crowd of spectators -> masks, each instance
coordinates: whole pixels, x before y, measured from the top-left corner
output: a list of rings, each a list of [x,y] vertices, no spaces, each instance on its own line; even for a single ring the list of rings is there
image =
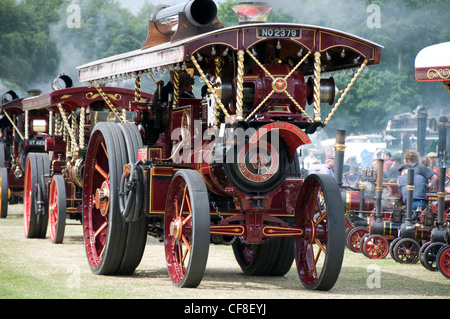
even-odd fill
[[[384,159],[383,168],[383,179],[389,183],[398,183],[401,190],[405,190],[406,182],[406,174],[408,168],[413,168],[415,176],[415,185],[417,202],[426,200],[426,192],[438,191],[438,186],[440,170],[438,166],[437,155],[435,152],[431,152],[421,157],[416,150],[408,150],[402,155],[401,153],[393,155],[387,151],[379,155]],[[320,160],[321,156],[310,149],[303,160],[303,168],[310,173],[324,174],[328,173],[334,176],[334,158],[328,154],[324,162]],[[343,184],[348,186],[357,187],[363,172],[360,166],[355,162],[353,158],[349,158],[344,164],[346,166],[344,169]],[[446,168],[445,192],[450,195],[450,168]],[[374,159],[370,168],[376,172],[377,159]]]

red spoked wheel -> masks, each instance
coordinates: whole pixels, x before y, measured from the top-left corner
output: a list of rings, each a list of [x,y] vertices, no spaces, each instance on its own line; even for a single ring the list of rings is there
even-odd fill
[[[439,251],[436,257],[437,264],[437,268],[446,278],[450,279],[450,245],[444,245]]]
[[[1,185],[0,194],[0,218],[5,218],[7,217],[8,205],[8,191],[8,173],[6,168],[1,166],[0,171],[0,187]]]
[[[389,244],[386,238],[383,236],[376,234],[366,237],[368,238],[364,241],[363,248],[364,254],[371,259],[382,259],[386,257],[386,256],[389,252]]]
[[[339,275],[343,259],[345,244],[345,216],[344,207],[336,180],[330,175],[321,175],[311,174],[305,180],[301,188],[297,204],[295,215],[295,227],[303,229],[304,235],[295,237],[295,258],[298,272],[303,285],[307,288],[313,290],[328,290],[333,287]]]
[[[48,220],[48,208],[45,204],[45,186],[43,183],[43,176],[49,174],[50,166],[48,154],[43,153],[29,153],[26,160],[24,186],[23,203],[24,212],[23,216],[24,226],[24,233],[26,238],[45,238],[47,230]]]
[[[199,172],[188,170],[177,171],[173,178],[169,190],[166,204],[165,217],[165,253],[168,272],[173,284],[179,287],[188,287],[193,288],[198,286],[202,280],[206,265],[209,251],[210,233],[210,211],[208,195],[205,183]]]
[[[119,208],[119,188],[123,167],[128,161],[129,154],[137,153],[138,143],[135,126],[130,124],[102,123],[96,125],[91,135],[86,157],[83,193],[83,227],[85,247],[90,268],[94,274],[105,275],[121,275],[133,273],[140,261],[145,247],[146,235],[146,218],[141,218],[135,223],[125,223]]]
[[[63,242],[64,235],[66,222],[66,194],[64,177],[61,175],[54,175],[51,182],[49,192],[49,201],[48,205],[49,209],[49,222],[50,238],[53,243],[57,244]]]
[[[420,245],[416,240],[408,238],[403,238],[396,242],[394,247],[392,250],[392,255],[394,256],[394,260],[400,263],[407,264],[414,264],[419,261],[419,257]]]
[[[360,244],[361,240],[364,235],[368,234],[369,231],[366,227],[358,226],[349,231],[346,238],[346,244],[348,248],[354,252],[359,253],[361,253],[361,248]]]

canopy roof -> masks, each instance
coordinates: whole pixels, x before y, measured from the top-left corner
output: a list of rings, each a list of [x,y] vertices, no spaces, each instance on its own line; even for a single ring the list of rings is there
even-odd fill
[[[147,72],[157,67],[169,66],[182,62],[201,49],[212,45],[227,46],[234,50],[248,50],[254,45],[263,41],[272,39],[290,43],[282,50],[286,58],[291,56],[298,59],[299,48],[303,48],[312,52],[321,52],[323,61],[326,65],[324,71],[329,72],[346,69],[357,68],[367,59],[369,65],[379,64],[381,56],[381,46],[356,36],[331,29],[313,26],[294,24],[266,23],[248,24],[219,29],[177,41],[165,43],[144,49],[140,49],[95,61],[78,67],[80,82],[94,81],[99,80],[112,79],[117,76],[132,75],[136,72]],[[308,70],[301,70],[306,74],[314,72],[311,65]]]
[[[450,42],[445,42],[433,45],[426,47],[419,52],[416,57],[415,62],[415,74],[416,80],[421,82],[432,81],[450,81]]]
[[[81,87],[73,87],[53,91],[47,94],[25,98],[22,102],[23,111],[30,110],[48,108],[58,110],[57,105],[59,103],[64,106],[65,109],[76,109],[80,107],[86,107],[96,101],[103,100],[101,96],[95,88]],[[129,89],[108,87],[102,87],[102,89],[113,104],[122,105],[127,106],[130,101],[134,100],[134,91]]]

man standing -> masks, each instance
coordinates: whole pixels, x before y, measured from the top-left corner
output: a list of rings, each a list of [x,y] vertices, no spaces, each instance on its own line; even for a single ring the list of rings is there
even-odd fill
[[[411,206],[413,211],[416,211],[420,206],[420,211],[426,208],[428,202],[427,201],[426,192],[427,194],[427,181],[424,176],[418,174],[414,170],[414,180],[413,201]],[[400,191],[402,195],[403,200],[406,204],[407,198],[407,193],[408,177],[407,173],[408,169],[413,167],[409,164],[404,164],[400,169],[401,174],[398,178],[398,183]]]
[[[328,159],[327,157],[326,164],[326,168],[328,169],[328,173],[334,177],[334,159],[333,157],[329,157]]]
[[[407,150],[404,155],[404,163],[410,165],[414,169],[414,173],[423,176],[427,182],[427,186],[429,190],[436,190],[438,184],[439,178],[437,174],[432,170],[426,166],[419,163],[419,154],[414,150]]]

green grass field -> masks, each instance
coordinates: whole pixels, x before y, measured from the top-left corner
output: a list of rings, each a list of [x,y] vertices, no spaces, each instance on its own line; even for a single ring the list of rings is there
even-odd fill
[[[214,299],[220,298],[283,299],[311,298],[316,299],[350,299],[397,298],[405,299],[450,298],[450,281],[438,272],[429,272],[420,263],[413,265],[398,264],[389,257],[382,260],[372,260],[346,249],[341,274],[335,286],[328,292],[307,291],[301,283],[294,263],[287,275],[283,277],[250,277],[243,274],[234,258],[231,247],[211,245],[206,272],[198,289],[180,289],[173,286],[167,273],[163,248],[163,244],[149,237],[143,259],[133,276],[114,277],[92,275],[88,265],[84,249],[81,224],[75,221],[68,221],[64,243],[59,245],[52,244],[49,238],[45,239],[26,239],[23,234],[22,217],[22,205],[10,205],[8,218],[0,220],[0,299],[37,299],[146,298],[171,299],[175,298]]]

